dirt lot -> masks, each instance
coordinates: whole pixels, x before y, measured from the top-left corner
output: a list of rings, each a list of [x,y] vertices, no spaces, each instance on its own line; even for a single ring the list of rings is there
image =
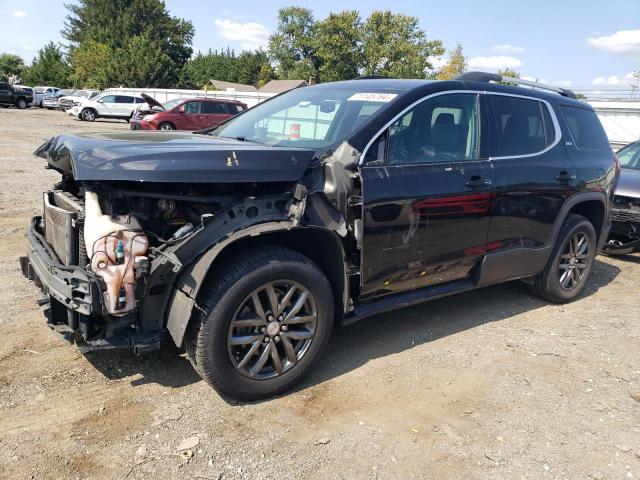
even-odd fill
[[[83,355],[46,327],[36,302],[37,289],[20,275],[17,258],[24,250],[23,231],[31,215],[41,211],[41,193],[58,178],[30,153],[48,137],[61,132],[127,129],[125,122],[79,122],[59,112],[34,109],[23,111],[2,109],[0,117],[0,338],[0,477],[5,478],[410,478],[554,478],[589,479],[640,478],[640,255],[617,259],[598,257],[590,284],[580,300],[566,306],[548,305],[533,297],[517,282],[468,293],[381,316],[336,331],[323,362],[297,391],[276,399],[253,404],[229,404],[195,375],[186,358],[164,353],[138,358],[131,354],[111,352]],[[192,443],[187,450],[177,451],[184,439]]]

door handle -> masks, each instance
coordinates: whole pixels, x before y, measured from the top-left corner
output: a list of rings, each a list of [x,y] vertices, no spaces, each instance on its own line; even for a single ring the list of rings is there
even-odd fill
[[[492,183],[490,179],[482,177],[475,175],[470,178],[465,184],[467,187],[474,188],[482,187],[486,186],[490,186]]]
[[[561,171],[559,175],[555,178],[559,181],[562,182],[567,182],[572,181],[576,179],[576,175],[570,174],[566,171]]]

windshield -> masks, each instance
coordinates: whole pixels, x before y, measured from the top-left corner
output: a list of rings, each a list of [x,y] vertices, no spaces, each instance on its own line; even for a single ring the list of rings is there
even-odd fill
[[[397,93],[385,92],[380,93],[368,92],[357,92],[350,88],[302,87],[288,92],[249,109],[210,133],[214,136],[243,139],[269,145],[308,148],[319,150],[335,144],[343,140],[368,118],[397,97]]]
[[[640,142],[636,142],[629,145],[617,152],[617,155],[623,168],[640,169]]]
[[[165,110],[168,110],[172,108],[185,99],[181,98],[178,98],[166,102],[162,104]]]

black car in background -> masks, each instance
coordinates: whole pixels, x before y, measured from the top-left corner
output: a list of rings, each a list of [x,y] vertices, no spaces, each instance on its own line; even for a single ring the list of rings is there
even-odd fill
[[[614,255],[627,254],[640,251],[640,141],[636,141],[620,149],[617,154],[622,168],[615,192],[612,214],[612,227],[608,242],[604,247],[605,253]]]
[[[26,89],[19,88],[15,88],[7,82],[0,82],[0,105],[5,106],[15,106],[20,109],[24,109],[29,107],[33,101],[33,92]]]
[[[167,339],[185,348],[194,367],[214,388],[239,399],[255,399],[283,392],[304,377],[326,348],[334,324],[352,323],[381,312],[514,279],[524,279],[538,296],[555,303],[574,300],[587,284],[594,260],[608,236],[613,189],[620,170],[595,111],[567,90],[476,71],[453,81],[363,79],[304,87],[286,92],[247,110],[204,135],[172,131],[164,135],[140,132],[61,135],[46,142],[37,152],[62,179],[45,197],[43,214],[34,218],[27,232],[27,256],[21,259],[23,272],[44,290],[43,304],[49,325],[91,350],[125,347],[141,353],[156,349]],[[522,83],[530,89],[490,82]]]

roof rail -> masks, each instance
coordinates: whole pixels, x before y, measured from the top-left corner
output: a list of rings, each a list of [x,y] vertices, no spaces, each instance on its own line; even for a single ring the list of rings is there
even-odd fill
[[[359,80],[376,79],[386,79],[391,78],[386,76],[380,75],[363,75],[365,76],[360,76],[355,78],[355,80]]]
[[[566,97],[575,99],[576,95],[573,91],[550,85],[533,81],[526,80],[518,78],[510,77],[492,73],[474,71],[462,74],[455,78],[457,80],[466,81],[489,82],[506,82],[529,86],[535,88],[552,91]]]

